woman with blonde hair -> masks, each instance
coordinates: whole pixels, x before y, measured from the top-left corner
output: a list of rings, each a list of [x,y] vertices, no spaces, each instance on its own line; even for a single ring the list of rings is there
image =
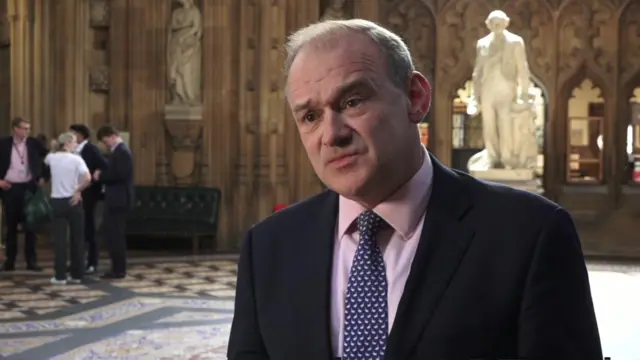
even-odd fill
[[[81,193],[91,182],[91,175],[84,161],[75,151],[77,144],[76,136],[69,131],[59,136],[57,142],[52,143],[52,152],[48,154],[44,160],[51,170],[51,204],[53,211],[53,221],[52,228],[54,244],[54,262],[55,276],[50,280],[52,284],[80,283],[83,279],[84,267],[84,211],[81,203],[82,199]],[[71,254],[71,279],[67,280],[67,253]],[[70,244],[68,245],[69,232],[70,234]]]

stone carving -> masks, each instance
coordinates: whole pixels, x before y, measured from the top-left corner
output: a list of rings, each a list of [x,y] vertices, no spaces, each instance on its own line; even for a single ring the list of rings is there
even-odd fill
[[[240,66],[243,70],[240,72],[241,82],[244,86],[239,100],[241,109],[244,109],[245,115],[240,117],[241,130],[243,134],[252,135],[258,134],[260,130],[259,116],[255,112],[259,102],[258,86],[260,74],[259,60],[261,55],[259,47],[260,29],[259,23],[255,21],[247,21],[244,25],[244,36],[239,43],[245,45],[240,57]],[[242,5],[242,17],[246,19],[255,19],[259,18],[261,11],[261,5],[254,1]],[[242,136],[241,141],[251,141],[246,137]]]
[[[616,12],[611,3],[607,1],[593,0],[593,6],[588,8],[589,26],[590,30],[587,34],[588,43],[591,46],[593,54],[593,60],[598,67],[606,74],[612,73],[617,50],[614,41],[611,41],[612,35],[618,31],[617,23],[614,18]]]
[[[170,100],[171,104],[178,104],[190,106],[200,104],[202,91],[201,72],[202,35],[203,31],[201,13],[192,0],[175,0],[181,5],[172,11],[169,29],[167,53],[168,80]]]
[[[471,65],[471,62],[474,57],[475,43],[477,39],[485,35],[486,31],[483,25],[484,19],[481,14],[485,14],[490,10],[483,2],[468,0],[460,0],[445,8],[444,13],[438,16],[442,21],[442,26],[438,28],[443,32],[442,39],[446,38],[446,42],[438,50],[443,52],[439,55],[438,70],[438,74],[449,75],[453,75],[450,81],[459,85],[466,76],[460,70],[459,65]]]
[[[434,73],[435,35],[435,20],[430,8],[421,1],[405,0],[398,4],[393,4],[388,13],[387,22],[389,29],[402,36],[412,50],[412,54],[417,68],[432,81]]]
[[[199,149],[202,143],[203,127],[201,106],[192,106],[188,107],[180,105],[176,106],[168,105],[165,109],[165,113],[164,126],[170,137],[170,142],[172,151],[170,159],[170,168],[176,185],[195,185],[197,178],[198,161]]]
[[[531,95],[530,76],[523,39],[517,35],[506,30],[510,20],[503,11],[492,11],[485,22],[491,33],[477,41],[477,53],[473,77],[473,86],[474,92],[468,104],[468,113],[474,115],[480,110],[483,120],[483,136],[485,149],[470,158],[468,165],[470,171],[484,171],[497,168],[518,169],[534,169],[537,154],[535,124],[535,98]],[[530,151],[530,144],[534,145],[535,153]]]
[[[552,9],[558,9],[564,0],[546,0],[546,1]]]
[[[627,46],[620,46],[620,60],[621,72],[623,81],[627,81],[640,71],[640,3],[629,4],[623,11],[620,20],[620,33],[621,37],[619,43]]]
[[[615,42],[611,41],[608,33],[612,31],[612,23],[614,10],[609,3],[596,0],[584,2],[574,0],[568,4],[564,6],[559,19],[559,42],[558,46],[559,56],[559,77],[561,82],[572,76],[575,71],[586,62],[591,67],[602,74],[609,74],[612,70],[616,51]]]
[[[511,16],[510,27],[516,33],[523,38],[524,43],[527,44],[527,53],[531,70],[534,73],[547,83],[553,82],[553,46],[549,46],[548,39],[554,38],[554,31],[553,16],[547,5],[543,2],[538,0],[517,0],[509,4],[511,5],[506,12]]]
[[[330,5],[322,12],[321,21],[330,20],[344,19],[346,16],[345,6],[346,4],[346,0],[331,0]]]
[[[449,0],[429,0],[428,3],[428,4],[431,8],[434,14],[436,14],[438,13],[447,5],[448,1]]]
[[[90,90],[94,92],[107,92],[109,89],[109,66],[92,66],[89,71],[89,80]]]
[[[109,27],[110,17],[110,11],[109,0],[91,0],[89,10],[90,8],[90,26],[94,28],[105,28]]]

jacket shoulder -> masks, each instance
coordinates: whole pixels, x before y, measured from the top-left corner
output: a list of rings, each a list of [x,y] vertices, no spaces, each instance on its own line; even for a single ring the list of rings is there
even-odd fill
[[[528,191],[515,188],[498,183],[483,180],[464,174],[467,183],[471,188],[474,195],[474,205],[483,213],[488,213],[497,218],[502,219],[517,219],[532,225],[540,226],[547,223],[558,211],[563,209],[559,205],[541,195]]]
[[[262,234],[281,231],[292,224],[297,224],[307,222],[311,219],[317,218],[323,211],[337,203],[337,199],[338,195],[334,192],[330,190],[326,190],[321,193],[291,205],[272,214],[263,220],[253,225],[250,230],[253,234]]]

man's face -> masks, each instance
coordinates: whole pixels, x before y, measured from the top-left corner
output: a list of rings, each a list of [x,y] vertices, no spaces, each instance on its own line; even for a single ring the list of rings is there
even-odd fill
[[[420,122],[427,112],[429,104],[428,83],[420,74],[416,73],[407,80],[407,90],[400,89],[394,85],[388,75],[386,61],[375,43],[363,35],[344,32],[338,39],[318,44],[309,44],[299,52],[291,67],[288,79],[288,98],[302,141],[316,174],[328,186],[345,197],[356,198],[374,190],[388,179],[388,174],[401,165],[403,155],[417,132],[416,123]]]
[[[116,141],[116,137],[114,136],[105,136],[107,137],[103,137],[100,141],[106,146],[108,150],[111,150],[114,145],[115,145]]]
[[[71,130],[71,134],[72,133],[75,135],[76,139],[77,142],[79,143],[85,140],[83,136],[79,133],[75,131]]]
[[[18,126],[14,127],[14,134],[17,138],[22,139],[23,139],[29,136],[31,128],[31,124],[23,122],[18,125]]]

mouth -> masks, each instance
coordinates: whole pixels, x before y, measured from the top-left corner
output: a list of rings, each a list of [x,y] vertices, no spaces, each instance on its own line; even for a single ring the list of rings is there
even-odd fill
[[[358,155],[357,153],[349,153],[351,154],[346,154],[335,157],[331,159],[328,163],[328,165],[338,168],[340,168],[348,166],[352,164],[356,159]]]

